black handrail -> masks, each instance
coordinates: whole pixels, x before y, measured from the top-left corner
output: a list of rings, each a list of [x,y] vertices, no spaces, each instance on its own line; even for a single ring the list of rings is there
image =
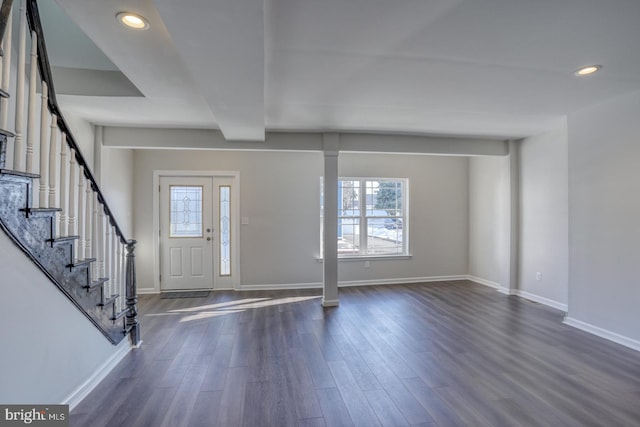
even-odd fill
[[[35,32],[37,36],[38,46],[38,66],[41,78],[48,86],[48,106],[50,113],[56,115],[58,128],[66,135],[66,139],[68,146],[74,150],[76,159],[79,165],[83,167],[85,177],[90,181],[92,189],[97,193],[98,201],[102,204],[104,212],[108,216],[110,224],[114,227],[121,243],[127,244],[127,240],[116,221],[102,193],[69,128],[64,119],[57,102],[54,87],[53,78],[48,58],[44,34],[40,18],[37,4],[37,0],[27,0],[27,19],[30,30]]]

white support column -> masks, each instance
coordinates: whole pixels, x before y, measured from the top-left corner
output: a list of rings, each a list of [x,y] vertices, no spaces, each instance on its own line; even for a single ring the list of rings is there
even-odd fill
[[[9,14],[6,26],[5,35],[2,43],[2,47],[4,56],[2,58],[2,73],[1,88],[9,93],[11,72],[12,32],[12,23],[13,7]],[[0,98],[0,129],[7,129],[8,120],[9,102],[9,98]]]
[[[509,140],[510,181],[510,260],[509,271],[508,294],[516,294],[519,288],[519,255],[520,211],[520,141]]]
[[[85,212],[86,208],[85,195],[83,168],[79,166],[78,171],[78,182],[77,217],[77,234],[79,237],[77,241],[75,258],[79,259],[84,257],[85,249],[85,243],[86,231],[85,227],[86,219]]]
[[[48,133],[49,128],[48,121],[50,119],[47,105],[48,101],[48,87],[47,83],[43,81],[42,84],[41,107],[40,140],[40,160],[39,199],[39,207],[48,207],[47,200],[48,176],[49,162],[48,164],[49,154],[49,137]]]
[[[98,271],[97,277],[101,278],[106,276],[105,273],[105,249],[104,210],[102,204],[99,203],[97,199],[97,192],[94,200],[96,207],[97,211],[96,230],[96,243],[97,252],[96,250]],[[108,292],[106,296],[109,296]]]
[[[324,270],[323,281],[323,294],[322,305],[325,307],[337,306],[339,304],[338,293],[338,250],[337,243],[338,179],[339,134],[324,134],[324,201],[323,224],[323,266]]]
[[[13,169],[19,171],[24,171],[25,161],[25,157],[23,145],[24,106],[25,78],[26,52],[26,13],[25,0],[20,1],[18,57],[17,70],[17,82],[15,98],[15,103],[16,107],[15,114],[15,129]]]
[[[76,224],[77,212],[77,206],[76,204],[78,188],[76,184],[77,180],[77,165],[75,157],[75,153],[73,149],[70,149],[69,154],[69,182],[68,203],[67,207],[68,213],[67,215],[68,219],[68,227],[67,234],[71,236],[77,235]]]
[[[27,130],[26,166],[26,171],[30,173],[35,173],[35,168],[33,162],[34,145],[36,144],[36,108],[37,96],[36,91],[38,70],[37,72],[37,35],[35,31],[31,31],[31,55],[28,105]]]
[[[59,203],[59,207],[61,208],[59,220],[59,235],[64,236],[68,235],[68,222],[67,218],[68,212],[68,195],[67,172],[68,168],[67,151],[66,135],[61,132],[60,151],[60,181],[59,192],[60,196]]]
[[[55,114],[51,114],[49,153],[49,177],[48,181],[49,187],[49,194],[48,207],[56,207],[56,196],[57,174],[56,165],[57,167],[57,118]]]

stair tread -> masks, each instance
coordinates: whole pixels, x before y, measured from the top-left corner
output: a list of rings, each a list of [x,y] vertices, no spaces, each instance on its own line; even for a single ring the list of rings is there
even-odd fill
[[[0,169],[0,175],[9,175],[18,176],[37,179],[38,178],[40,178],[40,175],[27,172],[18,171],[6,169]],[[0,135],[4,134],[5,130],[4,132],[1,128],[0,131]]]
[[[24,212],[31,213],[40,213],[55,212],[59,212],[63,210],[60,208],[24,208],[19,210]]]
[[[98,304],[97,305],[97,306],[102,307],[104,307],[116,301],[116,300],[119,296],[119,294],[114,294],[103,302]]]
[[[110,319],[113,321],[115,321],[123,317],[129,312],[130,308],[129,309],[128,307],[123,310],[115,315],[115,316]]]
[[[3,135],[7,137],[15,137],[15,134],[9,130],[3,129],[0,128],[0,135]]]
[[[79,259],[68,265],[66,266],[72,268],[77,267],[84,266],[91,263],[96,261],[96,259],[94,258],[88,258],[84,259]]]
[[[96,280],[87,285],[83,286],[85,288],[89,290],[91,290],[99,287],[105,283],[110,279],[106,277],[104,277]]]
[[[75,240],[79,239],[79,235],[73,235],[69,236],[60,236],[55,238],[47,239],[46,241],[53,244],[66,242]]]
[[[5,98],[10,98],[10,94],[6,91],[2,89],[0,89],[0,97]]]

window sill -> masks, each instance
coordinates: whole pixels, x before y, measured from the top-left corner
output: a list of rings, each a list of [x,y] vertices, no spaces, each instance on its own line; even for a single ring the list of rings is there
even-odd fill
[[[407,260],[412,259],[412,254],[399,254],[397,255],[371,255],[349,256],[339,256],[337,260],[340,262],[375,261],[396,260]],[[323,263],[324,259],[323,257],[316,257],[317,262]]]

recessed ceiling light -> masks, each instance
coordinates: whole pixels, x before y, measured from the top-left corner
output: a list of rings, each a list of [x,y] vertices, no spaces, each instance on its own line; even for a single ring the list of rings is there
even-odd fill
[[[116,15],[116,19],[123,25],[127,27],[140,30],[144,30],[149,28],[149,23],[145,18],[140,15],[128,12],[121,12]]]
[[[597,72],[602,69],[602,65],[589,65],[591,66],[586,66],[579,69],[573,73],[577,76],[585,76],[593,74]]]

